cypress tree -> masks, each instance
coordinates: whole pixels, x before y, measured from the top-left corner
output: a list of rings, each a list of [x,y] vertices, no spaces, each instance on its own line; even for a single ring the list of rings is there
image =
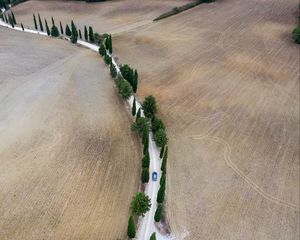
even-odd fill
[[[137,90],[138,78],[138,73],[136,69],[133,74],[132,85],[132,87],[135,94]]]
[[[76,43],[78,38],[78,34],[77,29],[72,19],[71,24],[71,32],[72,30],[71,37],[71,41],[72,43]]]
[[[150,160],[149,151],[147,151],[144,155],[143,159],[142,160],[142,168],[149,168],[150,164]]]
[[[109,34],[105,39],[104,43],[105,45],[106,50],[109,50]]]
[[[136,120],[140,118],[141,116],[141,108],[139,108],[137,113]]]
[[[142,183],[148,183],[149,181],[149,168],[143,168],[142,171],[142,176],[141,177]]]
[[[165,188],[161,186],[157,194],[157,202],[159,203],[163,203],[165,195]]]
[[[110,64],[110,71],[112,78],[115,78],[117,75],[117,71],[114,65],[115,64]]]
[[[37,23],[36,19],[35,14],[33,14],[34,24],[36,30],[38,30]]]
[[[86,41],[88,41],[88,33],[87,28],[88,27],[84,26],[84,36]]]
[[[107,50],[108,50],[111,55],[112,53],[112,39],[111,35],[108,35],[105,39],[105,46]]]
[[[160,179],[160,185],[164,185],[165,187],[166,179],[166,173],[164,172],[162,172],[162,175]]]
[[[11,10],[12,20],[15,26],[17,24],[13,11],[12,12]]]
[[[155,214],[154,218],[155,222],[159,222],[161,219],[163,215],[163,206],[162,204],[158,204]]]
[[[161,167],[161,171],[166,172],[166,168],[168,155],[168,145],[165,150],[165,151]]]
[[[127,232],[128,237],[132,239],[133,238],[135,237],[136,233],[134,220],[132,216],[131,215],[128,221],[128,225]]]
[[[62,36],[64,33],[63,28],[60,20],[60,29]]]
[[[144,144],[148,141],[149,135],[149,130],[147,125],[145,125],[143,126],[142,139],[142,143]]]
[[[22,23],[21,22],[21,27],[24,32],[24,27]]]
[[[162,158],[163,157],[165,145],[164,144],[161,148],[160,154],[160,158]]]
[[[93,43],[94,41],[94,35],[93,30],[91,26],[89,26],[89,41]]]
[[[54,24],[51,28],[51,36],[55,37],[59,37],[59,30],[58,29]]]
[[[45,23],[47,35],[50,36],[51,32],[50,34],[50,30],[48,26],[47,20],[45,18]]]
[[[152,234],[150,238],[150,240],[156,240],[156,233],[155,232],[153,233]]]
[[[38,14],[39,23],[40,27],[40,31],[42,31],[43,33],[44,30],[41,18],[40,19],[40,14]]]
[[[66,26],[65,32],[67,36],[71,37],[72,34],[70,29],[67,23]]]
[[[136,114],[136,101],[135,97],[134,97],[132,109],[132,116],[135,116]]]
[[[79,31],[79,38],[82,39],[82,34],[80,28]]]
[[[147,139],[144,144],[144,148],[143,151],[144,155],[148,150],[149,146],[149,138],[145,138]]]
[[[14,23],[10,14],[8,14],[9,23],[14,29]]]
[[[53,17],[51,17],[53,27],[55,24]]]
[[[8,23],[8,20],[6,15],[4,13],[4,18],[6,23]]]

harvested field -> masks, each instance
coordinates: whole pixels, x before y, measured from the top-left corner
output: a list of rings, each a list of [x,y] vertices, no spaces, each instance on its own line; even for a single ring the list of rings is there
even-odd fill
[[[83,29],[84,25],[92,25],[95,31],[101,33],[109,32],[110,33],[118,33],[145,25],[150,24],[154,18],[176,6],[180,6],[193,0],[154,0],[150,1],[132,0],[111,1],[94,3],[89,3],[74,1],[34,1],[30,0],[30,1],[17,5],[13,9],[18,21],[24,24],[32,27],[34,26],[32,14],[35,13],[40,13],[42,18],[47,18],[49,22],[52,15],[56,21],[60,21],[61,20],[64,25],[71,22],[72,18],[79,28]]]
[[[160,115],[166,123],[170,141],[169,152],[168,199],[167,210],[172,230],[179,239],[197,240],[202,239],[244,239],[270,239],[292,240],[299,239],[299,46],[292,42],[291,33],[297,22],[298,0],[254,0],[250,1],[236,0],[220,0],[215,3],[205,4],[148,26],[139,28],[114,38],[115,53],[123,63],[128,63],[139,70],[140,80],[138,92],[140,99],[149,94],[157,96],[160,108]]]
[[[135,145],[140,143],[130,129],[131,120],[124,107],[123,101],[118,98],[107,68],[97,54],[87,49],[73,46],[68,42],[10,30],[0,27],[0,74],[1,78],[0,85],[0,166],[0,240],[78,239],[125,239],[131,198],[138,188],[140,181],[140,164],[141,154]]]

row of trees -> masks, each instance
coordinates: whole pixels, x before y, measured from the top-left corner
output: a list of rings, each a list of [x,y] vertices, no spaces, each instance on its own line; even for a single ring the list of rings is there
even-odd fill
[[[7,14],[0,14],[0,18],[5,22],[8,24],[9,24],[14,28],[15,25],[17,24],[15,16],[13,12],[11,10],[11,12],[6,15]]]
[[[138,132],[142,139],[143,147],[142,169],[141,180],[143,184],[149,182],[150,175],[149,170],[150,163],[149,148],[149,138],[150,126],[154,136],[157,146],[161,147],[160,157],[163,159],[161,168],[162,170],[162,175],[160,181],[160,188],[157,195],[157,200],[158,204],[154,220],[158,223],[163,216],[163,205],[165,193],[166,181],[166,167],[168,155],[168,150],[167,143],[168,139],[165,130],[166,129],[164,123],[156,115],[158,109],[155,97],[151,95],[146,97],[142,104],[142,108],[145,116],[141,116],[141,109],[137,109],[136,100],[134,96],[132,107],[132,115],[136,117],[134,124],[132,125],[132,129]],[[103,57],[105,62],[110,66],[110,74],[115,81],[119,92],[123,99],[128,99],[134,92],[135,94],[137,89],[138,75],[137,70],[133,70],[129,65],[123,65],[120,69],[121,74],[118,73],[110,55],[112,52],[112,42],[111,35],[107,35],[101,43],[99,47],[99,54]],[[134,217],[143,216],[146,212],[150,210],[151,204],[150,198],[141,192],[136,194],[131,204],[131,210],[132,214],[129,218],[128,223],[127,234],[129,238],[135,238],[136,233]],[[154,240],[157,238],[154,232],[149,239]]]

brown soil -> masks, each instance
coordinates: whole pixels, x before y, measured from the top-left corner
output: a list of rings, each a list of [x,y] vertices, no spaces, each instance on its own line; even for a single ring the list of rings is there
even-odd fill
[[[140,162],[141,154],[138,147],[139,141],[130,129],[131,119],[125,110],[123,101],[119,99],[107,68],[97,54],[87,49],[73,46],[67,42],[0,28],[0,74],[1,78],[0,85],[0,190],[0,240],[82,239],[110,239],[125,238],[131,198],[138,189],[140,181]]]

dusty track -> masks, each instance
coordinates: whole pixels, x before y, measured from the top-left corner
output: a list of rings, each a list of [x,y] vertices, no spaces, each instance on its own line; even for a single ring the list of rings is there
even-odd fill
[[[8,240],[57,239],[116,239],[125,237],[131,198],[138,188],[140,177],[140,154],[134,145],[139,143],[130,130],[130,120],[122,102],[117,96],[107,69],[97,54],[83,48],[76,48],[67,42],[9,30],[0,28],[1,79],[0,102],[0,165],[0,239]]]

